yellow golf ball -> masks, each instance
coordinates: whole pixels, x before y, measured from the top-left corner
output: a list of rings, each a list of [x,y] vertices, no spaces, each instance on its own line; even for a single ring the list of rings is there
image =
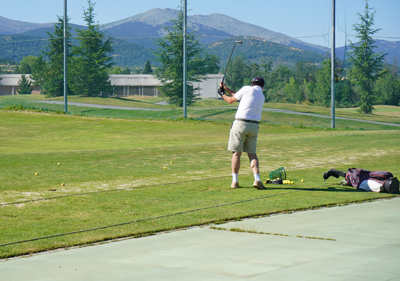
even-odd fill
[[[174,161],[169,162],[172,164],[173,162]]]
[[[60,161],[58,164],[59,165],[61,165]]]
[[[35,173],[36,177],[38,174],[39,173]]]
[[[167,169],[167,167],[164,167],[164,169]]]
[[[303,178],[301,181],[302,182],[304,182]]]

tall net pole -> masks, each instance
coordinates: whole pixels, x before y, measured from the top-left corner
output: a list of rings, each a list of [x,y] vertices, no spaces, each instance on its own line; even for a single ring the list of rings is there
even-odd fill
[[[67,0],[64,0],[64,32],[63,43],[64,63],[64,111],[66,114],[67,110],[67,51],[68,53],[67,44],[67,20],[68,22],[67,15]]]
[[[183,118],[187,118],[187,100],[186,102],[187,94],[187,52],[186,48],[187,38],[187,0],[183,0],[183,18],[184,22],[183,31]]]
[[[331,128],[335,128],[335,0],[332,0],[332,35],[331,33],[332,38],[331,43],[332,43],[331,48]]]

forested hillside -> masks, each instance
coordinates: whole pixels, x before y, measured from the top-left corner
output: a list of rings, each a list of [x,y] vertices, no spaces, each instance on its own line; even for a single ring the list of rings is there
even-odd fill
[[[47,39],[38,37],[23,35],[6,35],[0,36],[0,58],[6,60],[11,60],[19,63],[25,57],[31,55],[36,57],[42,54],[42,52],[46,50],[48,43]],[[152,51],[145,47],[118,39],[114,39],[114,52],[110,54],[113,58],[113,61],[115,65],[123,67],[132,67],[139,66],[143,67],[147,60],[153,61],[154,57]],[[74,39],[71,43],[75,43]]]
[[[217,55],[220,59],[222,65],[226,63],[232,49],[233,44],[235,40],[242,40],[243,44],[234,53],[242,53],[247,60],[251,62],[257,62],[264,58],[271,58],[275,65],[285,65],[292,66],[299,61],[313,61],[320,64],[326,57],[316,53],[282,45],[257,38],[249,38],[238,37],[231,38],[205,45],[204,46],[207,53]],[[48,43],[45,38],[36,37],[24,35],[13,35],[9,36],[0,36],[0,58],[6,59],[19,62],[27,55],[39,56],[43,50],[45,51]],[[125,67],[143,67],[148,59],[152,65],[157,65],[152,49],[120,39],[113,39],[114,43],[114,52],[110,54],[113,58],[113,62],[116,66]],[[73,45],[75,40],[72,40]]]
[[[263,39],[257,38],[235,37],[236,38],[231,38],[205,45],[205,49],[208,53],[216,55],[220,57],[222,65],[226,64],[235,41],[239,40],[244,43],[240,45],[236,45],[236,49],[234,50],[234,54],[242,53],[248,62],[257,63],[264,59],[271,59],[274,65],[280,65],[293,66],[300,61],[311,61],[317,64],[321,64],[323,60],[328,57],[314,52],[299,49],[271,42]]]
[[[31,36],[21,35],[4,35],[0,37],[0,58],[5,59],[11,60],[19,62],[26,56],[31,55],[35,56],[39,56],[46,47],[48,43],[46,39]]]

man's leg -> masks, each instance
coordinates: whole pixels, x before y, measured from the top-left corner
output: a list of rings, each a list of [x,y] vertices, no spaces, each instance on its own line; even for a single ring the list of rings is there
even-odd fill
[[[249,152],[248,156],[250,161],[250,166],[252,170],[254,177],[255,180],[252,186],[258,189],[266,189],[264,185],[262,184],[259,173],[259,163],[258,158],[256,154],[250,154]]]
[[[240,160],[242,152],[232,152],[232,174],[237,174],[239,173],[240,165]]]
[[[259,165],[258,158],[256,154],[248,154],[248,155],[250,162],[250,166],[254,175],[259,174]]]
[[[232,152],[232,158],[231,162],[232,172],[232,183],[231,187],[234,188],[235,188],[239,187],[238,180],[238,175],[240,167],[240,160],[242,152]]]

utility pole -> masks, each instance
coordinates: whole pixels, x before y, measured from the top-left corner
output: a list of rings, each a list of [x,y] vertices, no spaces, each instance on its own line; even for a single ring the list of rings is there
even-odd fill
[[[187,94],[187,52],[186,48],[187,38],[187,0],[183,0],[183,18],[184,22],[183,31],[183,118],[187,119],[187,100],[186,102]]]
[[[67,15],[67,0],[64,0],[64,33],[63,42],[64,62],[64,112],[67,113],[67,54],[68,50],[67,45],[67,20],[68,22]]]
[[[331,45],[331,94],[331,128],[335,128],[335,0],[332,0],[332,24]]]

